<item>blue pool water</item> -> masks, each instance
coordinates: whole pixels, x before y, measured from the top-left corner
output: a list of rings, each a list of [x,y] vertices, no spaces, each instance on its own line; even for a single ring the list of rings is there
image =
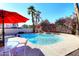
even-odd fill
[[[20,36],[24,38],[28,39],[28,41],[34,44],[45,45],[52,44],[62,41],[62,38],[54,34],[37,34],[31,33],[29,34],[21,34]]]

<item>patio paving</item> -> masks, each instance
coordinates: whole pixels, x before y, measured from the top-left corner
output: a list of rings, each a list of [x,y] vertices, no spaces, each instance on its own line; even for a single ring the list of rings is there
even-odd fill
[[[29,42],[28,41],[27,45],[33,47],[31,48],[35,48],[35,47],[40,49],[45,55],[46,56],[64,56],[75,50],[77,50],[79,47],[79,37],[72,35],[68,34],[64,34],[62,33],[59,35],[57,35],[63,38],[64,40],[55,44],[43,46],[41,45],[36,45]]]
[[[67,56],[79,56],[79,49],[76,50],[66,55]]]

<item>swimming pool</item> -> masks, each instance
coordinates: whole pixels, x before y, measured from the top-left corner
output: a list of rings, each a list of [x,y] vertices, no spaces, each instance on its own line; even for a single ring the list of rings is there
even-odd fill
[[[31,33],[29,34],[21,34],[20,36],[24,38],[27,38],[29,42],[31,42],[33,44],[45,45],[52,44],[59,42],[63,40],[62,38],[54,34],[37,34]]]

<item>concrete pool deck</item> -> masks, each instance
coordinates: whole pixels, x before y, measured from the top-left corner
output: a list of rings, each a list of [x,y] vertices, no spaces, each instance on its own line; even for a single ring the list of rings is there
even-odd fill
[[[68,34],[64,34],[60,33],[58,36],[62,37],[64,40],[60,42],[50,45],[36,45],[29,42],[28,41],[27,45],[33,48],[38,48],[43,52],[45,56],[64,56],[73,51],[79,48],[79,37],[77,36],[72,35]]]

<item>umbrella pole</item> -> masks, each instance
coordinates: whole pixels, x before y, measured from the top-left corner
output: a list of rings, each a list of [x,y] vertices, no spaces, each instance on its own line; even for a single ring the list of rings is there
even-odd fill
[[[4,38],[5,40],[4,35],[4,17],[3,19],[2,30],[2,42],[4,47],[5,42]]]
[[[0,43],[0,47],[3,47],[5,43],[4,40],[4,18],[3,11],[1,12],[2,22],[2,37]]]
[[[2,10],[2,39],[3,47],[5,45],[5,41],[4,34],[4,15]]]

